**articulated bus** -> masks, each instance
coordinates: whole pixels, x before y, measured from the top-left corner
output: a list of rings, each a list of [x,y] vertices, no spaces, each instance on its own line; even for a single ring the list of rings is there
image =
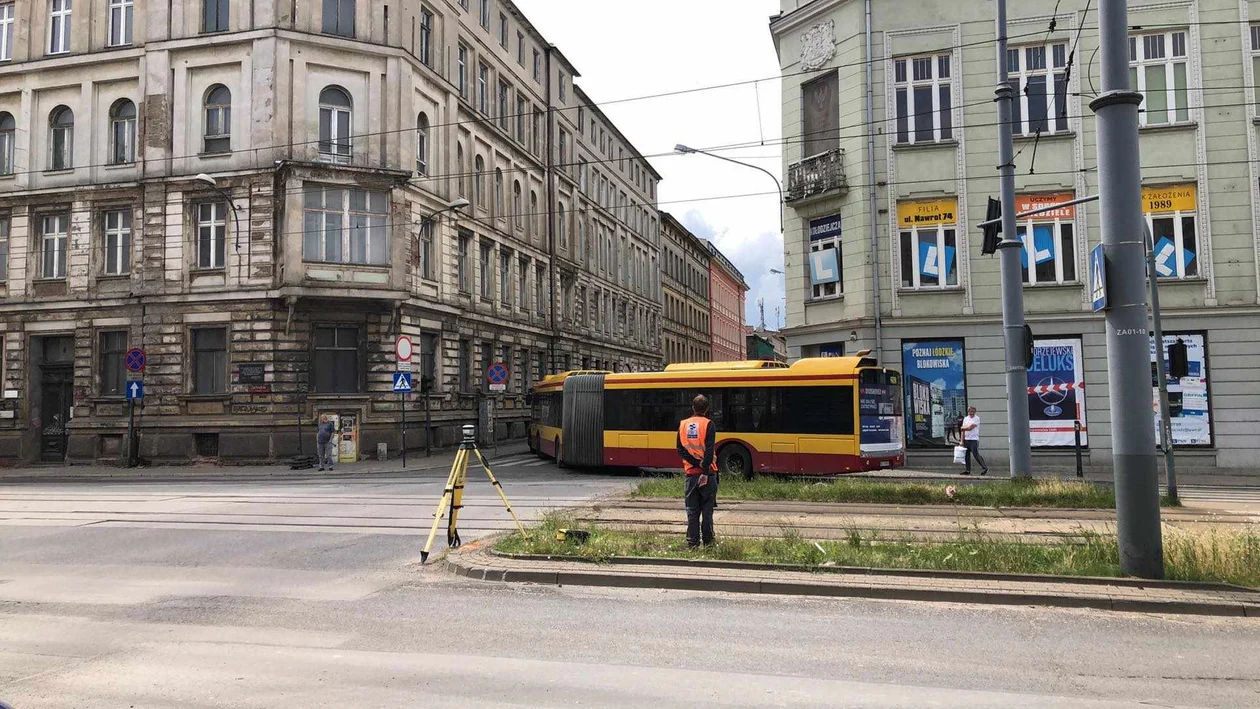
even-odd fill
[[[675,441],[679,422],[690,415],[690,402],[699,393],[710,399],[710,416],[717,426],[716,453],[721,472],[748,478],[755,473],[832,474],[902,467],[905,459],[901,374],[861,354],[855,357],[802,359],[792,364],[760,361],[677,364],[655,373],[567,372],[546,377],[532,391],[533,414],[529,434],[530,450],[556,459],[559,465],[581,467],[681,468]]]

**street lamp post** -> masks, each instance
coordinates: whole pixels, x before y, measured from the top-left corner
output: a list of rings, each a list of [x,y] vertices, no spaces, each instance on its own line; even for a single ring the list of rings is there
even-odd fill
[[[703,154],[708,156],[714,158],[760,171],[769,176],[775,183],[778,190],[779,198],[778,210],[780,218],[780,232],[783,233],[783,204],[784,204],[782,187],[779,178],[769,171],[759,166],[725,157],[700,149],[692,148],[682,144],[678,144],[674,147],[676,152],[682,154]]]
[[[420,377],[420,390],[424,399],[425,417],[425,457],[431,456],[431,408],[430,395],[432,387],[432,383],[422,370]],[[421,233],[432,226],[440,215],[446,212],[454,212],[470,205],[470,201],[464,198],[461,198],[448,202],[446,206],[422,219],[420,229]],[[416,247],[418,251],[422,245],[418,234]],[[402,415],[405,421],[405,398],[402,405]],[[405,440],[404,442],[404,457],[405,455]]]

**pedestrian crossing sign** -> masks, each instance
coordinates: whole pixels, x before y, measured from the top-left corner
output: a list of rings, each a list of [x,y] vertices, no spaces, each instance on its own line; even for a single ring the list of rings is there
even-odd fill
[[[1106,282],[1106,261],[1103,245],[1099,244],[1092,250],[1089,265],[1089,279],[1091,298],[1094,312],[1099,312],[1106,309],[1108,305]]]
[[[393,381],[393,391],[396,393],[410,393],[412,390],[412,374],[409,372],[396,372]]]

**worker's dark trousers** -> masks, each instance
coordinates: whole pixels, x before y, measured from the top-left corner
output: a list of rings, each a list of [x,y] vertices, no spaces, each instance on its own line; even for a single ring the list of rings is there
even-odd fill
[[[702,542],[707,545],[714,543],[715,538],[714,534],[713,515],[717,497],[718,478],[716,474],[709,474],[708,484],[702,487],[698,485],[700,476],[687,475],[685,481],[685,503],[688,521],[687,530],[687,542],[689,546],[697,546]]]

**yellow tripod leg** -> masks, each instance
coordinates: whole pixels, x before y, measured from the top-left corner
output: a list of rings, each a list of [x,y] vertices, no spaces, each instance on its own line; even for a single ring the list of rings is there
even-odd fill
[[[490,467],[478,448],[474,448],[473,450],[482,466],[490,481],[495,488],[509,513],[523,537],[528,538],[528,535],[513,510],[508,499],[505,494],[500,483],[494,475]]]
[[[458,455],[462,456],[462,461],[452,487],[452,495],[451,510],[448,522],[448,530],[447,541],[448,547],[453,549],[461,546],[462,542],[459,536],[457,528],[467,477],[467,468],[469,457],[467,449],[461,449]]]
[[[447,506],[453,498],[454,485],[462,464],[466,468],[467,457],[465,450],[461,448],[457,453],[447,480],[442,497],[439,502],[434,515],[432,526],[425,545],[421,553],[421,563],[426,563],[439,525]]]

